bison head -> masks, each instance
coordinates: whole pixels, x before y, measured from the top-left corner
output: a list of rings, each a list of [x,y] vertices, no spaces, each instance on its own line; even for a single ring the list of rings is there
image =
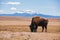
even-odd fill
[[[29,26],[31,31],[32,33],[33,31],[33,27],[35,26],[31,25]]]

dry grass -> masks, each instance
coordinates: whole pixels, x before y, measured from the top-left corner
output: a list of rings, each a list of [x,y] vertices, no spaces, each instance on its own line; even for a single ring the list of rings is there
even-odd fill
[[[3,25],[5,26],[0,25],[0,31],[7,31],[20,32],[30,32],[30,29],[28,25]],[[60,33],[60,26],[48,26],[47,32],[48,31],[50,33]],[[40,27],[38,27],[37,32],[41,32],[42,28]]]
[[[26,32],[30,32],[29,26],[31,22],[31,18],[27,18],[23,17],[24,18],[20,17],[7,17],[1,16],[0,19],[0,31],[13,31],[24,32],[22,31]],[[50,32],[53,33],[51,32],[56,33],[60,33],[60,19],[51,19],[53,18],[49,19],[48,28],[48,32]],[[38,32],[41,32],[41,27],[38,27]],[[18,21],[18,19],[19,19],[19,20]]]
[[[0,40],[60,40],[60,19],[49,19],[48,30],[47,29],[48,32],[47,33],[43,32],[44,33],[41,32],[42,28],[40,27],[38,27],[38,29],[36,33],[31,33],[30,30],[29,26],[31,21],[31,19],[29,18],[15,17],[0,17]],[[8,35],[8,36],[7,37],[7,35]],[[9,38],[8,39],[8,37],[9,37]]]
[[[43,33],[45,32],[41,33],[37,33],[25,32],[17,32],[5,31],[1,31],[0,34],[0,40],[60,40],[60,34],[50,33]]]

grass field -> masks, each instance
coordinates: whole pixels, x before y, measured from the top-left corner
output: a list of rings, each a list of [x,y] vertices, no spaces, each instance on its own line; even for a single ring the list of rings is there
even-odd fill
[[[25,40],[25,39],[23,39],[23,38],[20,33],[22,32],[23,35],[25,36],[25,35],[27,36],[28,35],[29,36],[29,35],[32,37],[35,35],[36,36],[36,39],[33,38],[29,39],[29,40],[36,40],[39,35],[41,35],[40,37],[42,36],[42,39],[40,38],[41,40],[44,40],[43,38],[45,34],[45,37],[47,37],[50,36],[50,32],[52,34],[51,37],[47,39],[47,38],[45,40],[60,40],[59,38],[60,38],[60,36],[58,38],[57,35],[60,35],[60,19],[56,19],[55,18],[53,19],[51,18],[51,19],[49,19],[49,23],[48,23],[48,30],[47,30],[48,31],[47,33],[44,33],[44,32],[43,33],[41,32],[42,28],[41,27],[38,27],[38,29],[36,33],[31,33],[30,30],[29,26],[31,22],[31,18],[26,18],[26,17],[0,17],[0,36],[2,36],[2,37],[0,37],[0,40]],[[14,37],[11,38],[5,38],[4,35],[6,35],[9,34],[10,36],[14,36]],[[55,37],[56,39],[53,38],[53,39],[50,39],[51,37],[54,37],[55,34],[56,34],[56,37]],[[17,35],[20,34],[20,36],[16,36]],[[14,34],[18,32],[18,34]],[[28,36],[26,40],[28,40]],[[31,36],[32,34],[33,36]],[[38,35],[37,37],[36,35]],[[26,33],[26,34],[23,34]],[[53,33],[54,33],[54,36]],[[39,34],[39,33],[41,33]],[[39,40],[39,38],[38,39]],[[4,34],[5,33],[5,34]],[[12,34],[11,33],[12,33]],[[10,34],[11,34],[11,35]],[[42,34],[42,35],[41,34]],[[14,35],[15,35],[15,36]],[[42,35],[43,35],[43,36]],[[47,35],[47,36],[46,36]],[[52,35],[53,35],[53,36]],[[7,37],[7,36],[6,36]],[[16,36],[16,37],[15,36]],[[20,36],[21,36],[21,37]]]
[[[16,16],[16,20],[15,17],[4,17],[2,18],[1,16],[0,21],[0,31],[10,31],[23,32],[30,32],[30,30],[29,26],[31,22],[31,18],[29,19],[30,18],[25,18],[19,17],[21,18],[17,17]],[[48,32],[51,32],[60,33],[60,19],[49,19],[48,26]],[[40,27],[39,26],[37,31],[40,32],[41,32],[42,28]],[[14,19],[11,19],[12,18]],[[8,20],[7,21],[7,19],[8,19]],[[18,21],[18,19],[19,19],[19,20]]]

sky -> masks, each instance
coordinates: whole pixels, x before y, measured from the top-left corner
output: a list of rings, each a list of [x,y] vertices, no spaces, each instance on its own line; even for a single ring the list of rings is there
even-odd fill
[[[0,14],[13,14],[17,12],[18,13],[22,13],[26,12],[31,14],[36,13],[40,14],[38,13],[42,14],[49,15],[57,16],[60,16],[60,0],[0,0]]]

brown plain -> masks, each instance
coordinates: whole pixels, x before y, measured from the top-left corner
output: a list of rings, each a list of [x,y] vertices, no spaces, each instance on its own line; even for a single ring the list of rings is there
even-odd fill
[[[48,22],[48,30],[47,30],[49,32],[45,33],[45,32],[41,32],[41,29],[42,29],[41,27],[38,27],[38,29],[36,33],[32,33],[30,32],[29,26],[31,22],[31,18],[30,17],[28,18],[28,17],[19,17],[19,16],[16,17],[16,16],[13,17],[13,16],[0,16],[0,40],[60,40],[60,19],[57,18],[48,18],[49,22]],[[9,38],[7,38],[7,35],[10,35],[8,36]],[[5,36],[6,36],[6,37]],[[10,36],[10,37],[9,36]],[[26,37],[26,38],[25,38]],[[52,37],[52,38],[51,38]],[[45,39],[44,39],[45,38]]]

